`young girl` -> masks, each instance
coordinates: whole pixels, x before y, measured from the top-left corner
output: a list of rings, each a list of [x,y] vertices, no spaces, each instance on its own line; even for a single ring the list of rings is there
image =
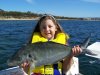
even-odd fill
[[[28,42],[31,43],[41,42],[39,41],[44,42],[51,41],[66,45],[68,45],[68,41],[69,37],[68,34],[65,33],[62,28],[58,23],[53,16],[47,15],[43,16],[42,16],[38,22],[35,28],[31,37],[31,40]],[[80,47],[78,46],[74,46],[74,48],[72,48],[72,54],[68,57],[64,59],[63,60],[63,61],[57,64],[45,65],[42,66],[37,68],[34,70],[33,69],[34,74],[42,74],[57,75],[61,75],[63,71],[64,75],[70,68],[73,62],[73,56],[74,56],[80,53],[81,51]],[[27,72],[28,72],[28,70],[29,64],[26,62],[22,64],[23,69]],[[60,68],[59,66],[60,64]]]

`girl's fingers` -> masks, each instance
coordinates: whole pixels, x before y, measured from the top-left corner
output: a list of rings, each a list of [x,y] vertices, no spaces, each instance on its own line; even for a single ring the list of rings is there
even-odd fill
[[[30,65],[29,63],[25,62],[22,64],[21,65],[21,66],[26,73],[28,73],[28,72]]]
[[[22,64],[21,65],[22,69],[24,67],[28,67],[29,65],[29,63],[25,62]]]
[[[75,45],[72,49],[72,55],[74,56],[79,54],[83,51],[82,50],[79,46],[78,44],[76,47]]]
[[[72,49],[72,54],[74,57],[76,50],[75,45]]]

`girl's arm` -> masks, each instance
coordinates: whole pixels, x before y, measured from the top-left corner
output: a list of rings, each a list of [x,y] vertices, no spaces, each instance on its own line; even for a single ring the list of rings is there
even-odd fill
[[[74,46],[72,49],[72,54],[68,57],[63,60],[63,73],[65,73],[69,70],[71,66],[74,62],[73,61],[73,56],[75,56],[81,53],[82,51],[80,47],[78,46]]]

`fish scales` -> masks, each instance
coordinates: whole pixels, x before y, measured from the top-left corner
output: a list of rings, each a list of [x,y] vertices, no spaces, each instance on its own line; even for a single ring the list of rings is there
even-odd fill
[[[52,64],[61,60],[65,57],[69,55],[70,55],[71,51],[71,47],[61,44],[53,42],[43,42],[45,43],[41,42],[36,43],[30,44],[27,45],[23,48],[17,52],[16,52],[12,58],[14,59],[12,60],[13,59],[8,60],[10,61],[9,65],[11,65],[16,66],[21,64],[26,61],[30,62],[28,63],[33,63],[36,65],[34,66],[39,66],[43,65]],[[17,57],[18,60],[16,60]],[[37,62],[34,62],[35,61]]]

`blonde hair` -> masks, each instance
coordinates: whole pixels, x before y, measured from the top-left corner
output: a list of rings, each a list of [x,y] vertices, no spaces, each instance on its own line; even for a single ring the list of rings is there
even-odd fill
[[[35,29],[34,29],[33,33],[36,32],[40,32],[40,28],[39,28],[42,22],[48,20],[48,19],[52,20],[55,25],[56,25],[57,31],[56,33],[63,32],[64,32],[64,31],[60,25],[54,17],[50,15],[45,15],[41,17],[36,25]]]

